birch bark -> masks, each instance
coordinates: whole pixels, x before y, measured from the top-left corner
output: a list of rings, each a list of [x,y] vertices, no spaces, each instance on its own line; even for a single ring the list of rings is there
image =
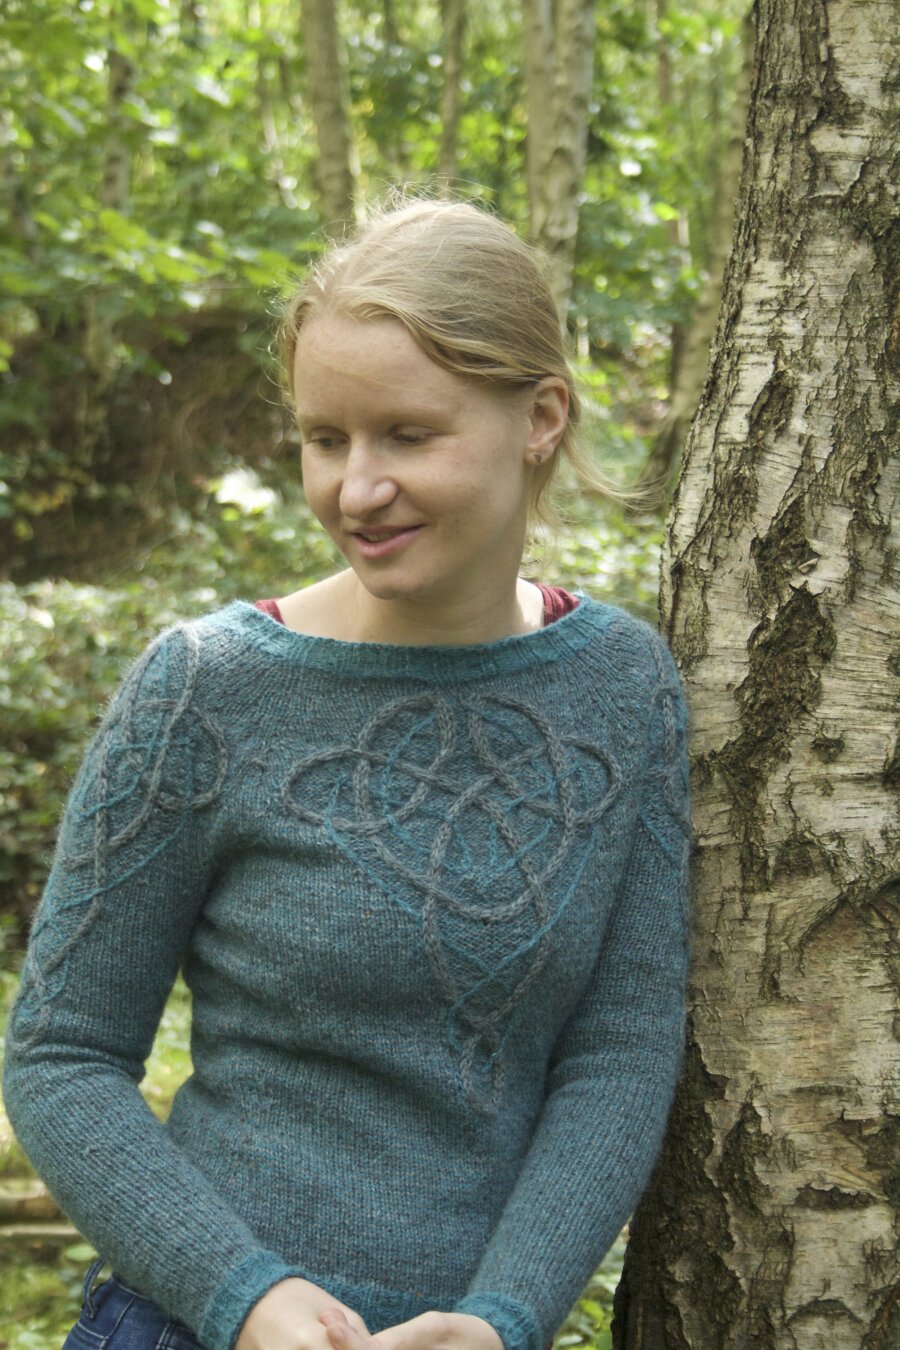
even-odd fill
[[[656,1179],[634,1222],[617,1308],[615,1345],[633,1350],[889,1350],[900,1345],[900,943],[900,451],[897,438],[900,349],[900,165],[896,132],[900,14],[892,0],[758,0],[756,57],[735,238],[706,385],[688,443],[664,552],[663,622],[686,681],[692,722],[696,919],[690,1030],[685,1072]]]

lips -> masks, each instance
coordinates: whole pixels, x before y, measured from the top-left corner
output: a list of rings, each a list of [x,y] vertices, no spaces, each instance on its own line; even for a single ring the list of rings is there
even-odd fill
[[[350,534],[360,555],[367,561],[391,555],[406,546],[421,530],[423,526],[415,525],[406,527],[392,527],[374,528],[364,531],[355,531]]]

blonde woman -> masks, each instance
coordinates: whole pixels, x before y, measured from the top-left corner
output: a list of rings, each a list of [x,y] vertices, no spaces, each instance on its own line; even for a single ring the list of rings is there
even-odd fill
[[[67,1348],[187,1350],[384,1350],[542,1350],[638,1200],[658,1150],[680,1063],[687,947],[688,829],[683,699],[672,659],[657,633],[618,608],[520,577],[526,534],[561,458],[575,459],[578,402],[561,344],[559,319],[535,257],[499,220],[469,205],[418,201],[378,215],[316,269],[285,313],[282,338],[310,505],[348,563],[336,576],[278,599],[236,604],[164,632],[129,673],[86,757],[69,802],[10,1026],[5,1085],[9,1116],[39,1172],[98,1253]],[[192,1072],[163,1127],[144,1106],[137,1087],[165,1000],[180,966],[193,993]],[[94,1288],[102,1260],[114,1274]]]

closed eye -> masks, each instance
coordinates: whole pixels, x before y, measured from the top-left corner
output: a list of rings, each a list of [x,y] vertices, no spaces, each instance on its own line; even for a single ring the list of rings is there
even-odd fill
[[[394,428],[391,433],[394,440],[402,445],[418,445],[422,444],[429,439],[432,434],[429,430],[419,429]]]
[[[338,435],[331,435],[322,433],[302,437],[304,446],[315,446],[323,450],[331,450],[340,447],[343,443],[344,438]]]

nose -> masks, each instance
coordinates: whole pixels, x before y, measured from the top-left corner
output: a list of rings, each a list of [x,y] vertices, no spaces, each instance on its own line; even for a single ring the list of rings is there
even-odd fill
[[[339,503],[342,515],[352,521],[363,521],[390,504],[398,492],[397,485],[389,471],[388,457],[380,453],[378,446],[370,443],[353,441],[344,461]]]

